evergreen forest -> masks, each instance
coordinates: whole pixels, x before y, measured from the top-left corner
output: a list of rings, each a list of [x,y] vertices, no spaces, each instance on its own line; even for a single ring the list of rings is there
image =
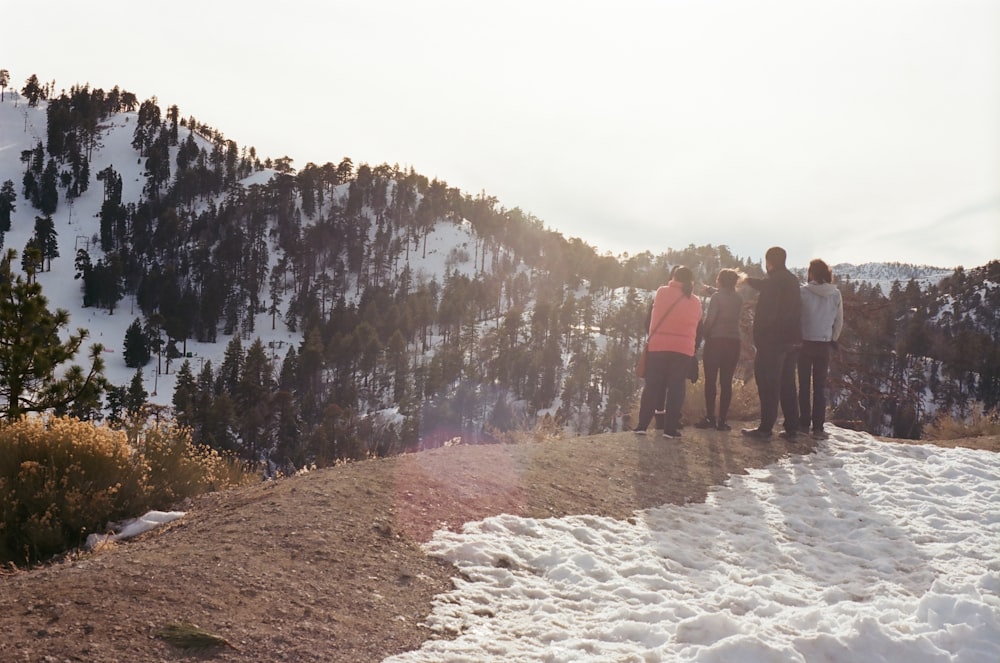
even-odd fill
[[[349,158],[294,168],[290,157],[266,158],[153,98],[140,102],[131,92],[77,86],[58,94],[32,76],[14,102],[45,110],[45,133],[20,153],[20,173],[0,172],[0,240],[10,231],[14,211],[30,209],[36,223],[26,246],[4,246],[4,301],[58,261],[72,262],[81,308],[115,313],[124,320],[115,358],[140,374],[173,374],[175,387],[168,404],[152,404],[140,378],[122,386],[88,378],[100,365],[74,373],[77,387],[86,383],[86,399],[44,402],[52,410],[115,423],[135,416],[172,418],[190,429],[195,441],[285,470],[462,442],[494,443],[509,433],[544,426],[579,434],[622,429],[635,406],[641,382],[633,373],[652,294],[678,263],[694,268],[699,283],[712,285],[721,267],[761,276],[762,264],[731,253],[725,243],[614,256],[546,227],[543,221],[484,192],[467,193],[398,165],[355,163]],[[854,422],[873,433],[915,438],[936,415],[967,416],[974,407],[996,411],[1000,398],[1000,260],[927,284],[897,279],[889,289],[835,270],[845,303],[845,328],[831,375],[833,419]],[[72,246],[54,221],[89,192],[100,192],[91,233]],[[108,126],[125,116],[130,131],[129,157],[112,164],[96,159],[111,142]],[[224,344],[218,361],[195,361],[188,343]],[[747,332],[739,378],[751,380],[751,349]],[[264,342],[266,330],[285,330],[297,339],[290,343]],[[745,325],[751,325],[753,291],[746,291]],[[10,318],[20,311],[6,306],[0,316]]]

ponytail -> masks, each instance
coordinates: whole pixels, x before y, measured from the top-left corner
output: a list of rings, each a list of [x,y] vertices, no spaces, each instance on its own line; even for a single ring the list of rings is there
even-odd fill
[[[685,266],[679,266],[674,269],[672,278],[682,284],[682,290],[685,296],[690,298],[692,296],[694,287],[694,278],[692,270]]]

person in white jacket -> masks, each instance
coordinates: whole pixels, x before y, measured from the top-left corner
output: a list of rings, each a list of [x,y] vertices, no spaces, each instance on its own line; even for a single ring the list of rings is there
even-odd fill
[[[839,339],[843,326],[843,303],[840,291],[832,282],[833,278],[832,270],[822,259],[815,259],[810,262],[808,270],[808,283],[800,287],[802,344],[798,360],[800,427],[803,431],[810,429],[813,439],[826,439],[827,435],[824,430],[826,403],[826,385],[832,347]]]

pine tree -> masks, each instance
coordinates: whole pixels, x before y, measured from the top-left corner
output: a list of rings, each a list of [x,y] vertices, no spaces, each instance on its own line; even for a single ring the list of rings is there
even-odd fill
[[[293,395],[287,391],[277,391],[271,399],[272,421],[272,435],[275,447],[275,451],[272,457],[278,463],[289,465],[293,468],[302,467],[306,462],[300,422]]]
[[[387,348],[387,362],[393,374],[393,400],[398,404],[406,397],[409,377],[408,372],[409,366],[406,354],[406,342],[401,332],[397,329],[390,338]]]
[[[216,394],[226,393],[232,395],[236,394],[242,370],[243,358],[242,344],[239,334],[232,337],[225,350],[223,359],[216,377]]]
[[[285,265],[282,263],[286,260],[283,258],[272,270],[269,282],[269,291],[271,302],[267,310],[272,318],[272,330],[276,329],[276,316],[280,309],[280,305],[282,302],[284,271]],[[2,220],[2,199],[0,199],[0,220]]]
[[[273,390],[274,380],[271,364],[261,340],[257,338],[248,350],[242,365],[236,390],[234,394],[234,405],[237,412],[241,437],[244,446],[254,457],[258,456],[265,443],[270,394]]]
[[[177,372],[175,387],[172,402],[177,420],[182,426],[194,427],[195,401],[197,397],[197,386],[190,363],[186,358]]]
[[[89,356],[90,366],[86,374],[80,366],[73,365],[57,378],[57,372],[63,364],[72,360],[88,335],[87,330],[80,328],[75,334],[61,335],[70,322],[68,313],[61,309],[51,312],[39,284],[14,273],[12,267],[17,252],[10,250],[0,263],[0,416],[10,422],[29,412],[42,412],[67,407],[79,397],[93,399],[96,389],[103,385],[102,347],[98,344],[92,345]]]
[[[281,366],[278,383],[279,388],[291,392],[295,390],[297,382],[298,366],[298,356],[294,346],[290,346]]]
[[[113,314],[117,303],[121,300],[123,292],[122,279],[123,268],[121,259],[115,254],[110,254],[105,261],[99,260],[94,269],[95,286],[98,294],[98,302],[101,307],[107,309],[109,314]]]
[[[127,394],[127,387],[123,386],[109,385],[106,391],[106,409],[108,422],[114,426],[121,424],[124,421],[123,416]]]
[[[149,362],[151,355],[149,339],[143,328],[142,324],[139,318],[135,318],[126,330],[124,341],[124,360],[127,367],[136,368],[144,366]]]
[[[211,360],[204,362],[201,370],[198,375],[194,404],[194,413],[192,426],[203,434],[215,396],[215,380]]]
[[[58,181],[58,168],[54,159],[50,159],[47,164],[41,176],[37,208],[45,214],[50,215],[55,212],[58,206],[59,196],[57,185]]]
[[[248,409],[264,399],[274,388],[274,378],[271,362],[261,340],[257,337],[248,350],[242,363],[235,394],[242,409]]]
[[[36,74],[32,74],[27,80],[21,92],[27,99],[29,107],[34,107],[38,105],[39,100],[45,98],[45,93]]]
[[[148,394],[143,385],[143,373],[141,367],[135,373],[125,394],[124,405],[127,412],[132,418],[137,418],[140,414],[148,398]]]
[[[94,269],[89,254],[84,248],[77,250],[75,262],[76,272],[73,279],[83,280],[81,288],[83,294],[82,305],[85,309],[98,303],[98,293],[96,280],[94,277]]]
[[[47,262],[47,271],[51,271],[51,262],[53,258],[59,257],[58,236],[53,219],[48,213],[43,217],[35,216],[34,236],[35,244],[40,250],[42,259]]]
[[[30,237],[21,254],[22,269],[25,273],[28,283],[34,282],[36,278],[36,274],[42,270],[43,262],[41,250],[35,237]]]
[[[6,180],[0,187],[0,245],[2,245],[3,234],[11,229],[11,220],[12,214],[16,209],[17,194],[12,180]]]
[[[204,418],[202,433],[202,442],[217,450],[224,451],[233,451],[237,450],[236,438],[234,434],[236,418],[235,410],[231,399],[228,394],[223,393],[215,398]]]

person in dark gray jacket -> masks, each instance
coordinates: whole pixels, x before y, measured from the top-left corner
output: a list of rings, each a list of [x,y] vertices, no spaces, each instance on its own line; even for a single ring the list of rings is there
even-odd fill
[[[828,436],[824,430],[826,403],[826,386],[832,346],[838,341],[843,327],[843,303],[840,291],[832,283],[833,277],[831,268],[822,259],[815,259],[810,262],[808,270],[808,283],[800,287],[802,343],[798,358],[798,388],[801,429],[805,431],[811,429],[813,439],[824,439]]]
[[[756,349],[754,370],[761,410],[760,424],[755,428],[742,429],[743,434],[753,439],[764,441],[769,440],[777,418],[779,403],[784,416],[782,436],[792,439],[796,437],[800,423],[795,378],[796,369],[795,354],[801,344],[801,302],[798,279],[786,267],[786,250],[776,246],[768,249],[765,255],[766,278],[747,278],[744,282],[759,291],[753,324],[753,338]]]
[[[706,429],[730,430],[727,417],[732,398],[733,379],[740,355],[740,329],[739,324],[743,301],[735,289],[741,273],[731,269],[724,269],[719,272],[716,282],[718,290],[711,296],[702,329],[705,340],[703,356],[706,415],[694,427]],[[719,383],[719,400],[718,419],[715,413],[716,379]]]

